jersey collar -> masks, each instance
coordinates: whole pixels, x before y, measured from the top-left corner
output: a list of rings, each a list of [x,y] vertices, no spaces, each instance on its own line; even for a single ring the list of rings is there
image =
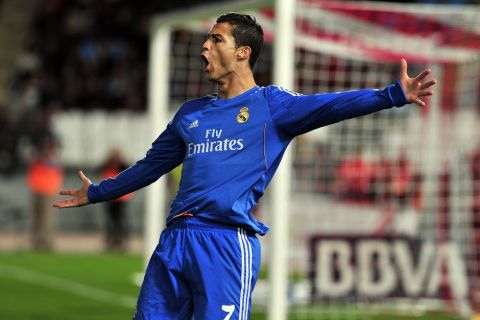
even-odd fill
[[[248,96],[257,91],[261,88],[257,85],[252,88],[235,97],[228,99],[220,99],[216,93],[212,99],[214,105],[223,106],[234,104],[244,99]]]

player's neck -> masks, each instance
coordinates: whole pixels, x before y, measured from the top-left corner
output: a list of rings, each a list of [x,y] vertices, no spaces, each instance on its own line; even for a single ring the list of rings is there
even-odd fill
[[[234,74],[233,76],[218,83],[218,97],[221,99],[228,99],[233,98],[253,88],[256,84],[252,73],[248,72],[243,75],[238,74]]]

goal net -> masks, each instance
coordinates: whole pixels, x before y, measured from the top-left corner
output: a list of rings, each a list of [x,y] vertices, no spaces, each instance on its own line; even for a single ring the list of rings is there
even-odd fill
[[[290,89],[303,93],[331,92],[369,88],[382,88],[398,79],[400,57],[406,58],[409,64],[409,75],[416,75],[428,65],[438,81],[434,95],[423,109],[414,105],[386,110],[367,116],[349,120],[317,130],[297,138],[293,150],[290,240],[288,251],[290,276],[289,289],[289,319],[393,319],[396,314],[421,316],[431,311],[450,313],[462,318],[471,314],[480,307],[480,118],[480,13],[477,6],[442,6],[364,2],[298,0],[296,7],[296,33],[295,87]],[[169,108],[172,113],[186,100],[215,92],[215,87],[204,80],[199,56],[200,48],[215,17],[190,16],[175,23],[170,35]],[[273,9],[251,9],[265,30],[266,44],[255,70],[257,85],[271,85],[272,65],[272,42],[275,38]],[[254,293],[254,305],[259,309],[268,308],[268,283],[261,278]],[[262,200],[256,213],[267,225],[276,216],[269,211],[269,201]],[[262,239],[264,255],[269,254],[268,241]],[[263,269],[275,268],[264,261]]]

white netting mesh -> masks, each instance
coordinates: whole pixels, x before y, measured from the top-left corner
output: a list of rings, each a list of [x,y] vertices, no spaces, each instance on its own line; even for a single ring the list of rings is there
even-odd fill
[[[455,313],[461,313],[479,304],[480,237],[480,137],[478,133],[480,105],[480,16],[478,7],[465,7],[450,9],[442,7],[312,0],[297,2],[296,91],[307,93],[341,91],[365,88],[382,88],[397,79],[399,70],[398,59],[403,56],[409,61],[409,74],[416,74],[427,66],[431,67],[439,82],[435,89],[436,95],[424,109],[412,105],[404,108],[394,108],[320,129],[298,138],[294,148],[294,169],[290,255],[290,269],[295,276],[291,286],[291,319],[370,319],[376,315],[388,319],[391,314],[376,307],[381,305],[401,313],[420,314],[428,307],[448,307]],[[216,88],[203,80],[199,53],[205,35],[214,20],[209,20],[172,32],[171,107],[175,109],[185,100],[213,93]],[[271,44],[268,40],[256,68],[256,77],[258,85],[268,85],[271,80]],[[254,12],[265,30],[267,40],[274,35],[271,11]],[[262,303],[263,284],[260,282],[255,302]],[[261,214],[269,209],[263,203]],[[268,223],[269,214],[260,217]]]

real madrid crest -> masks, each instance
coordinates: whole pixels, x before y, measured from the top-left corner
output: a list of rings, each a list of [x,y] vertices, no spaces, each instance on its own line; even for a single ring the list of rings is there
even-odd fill
[[[248,121],[250,115],[249,114],[248,107],[244,107],[240,109],[240,113],[237,115],[236,119],[238,123],[246,123],[244,122]]]

